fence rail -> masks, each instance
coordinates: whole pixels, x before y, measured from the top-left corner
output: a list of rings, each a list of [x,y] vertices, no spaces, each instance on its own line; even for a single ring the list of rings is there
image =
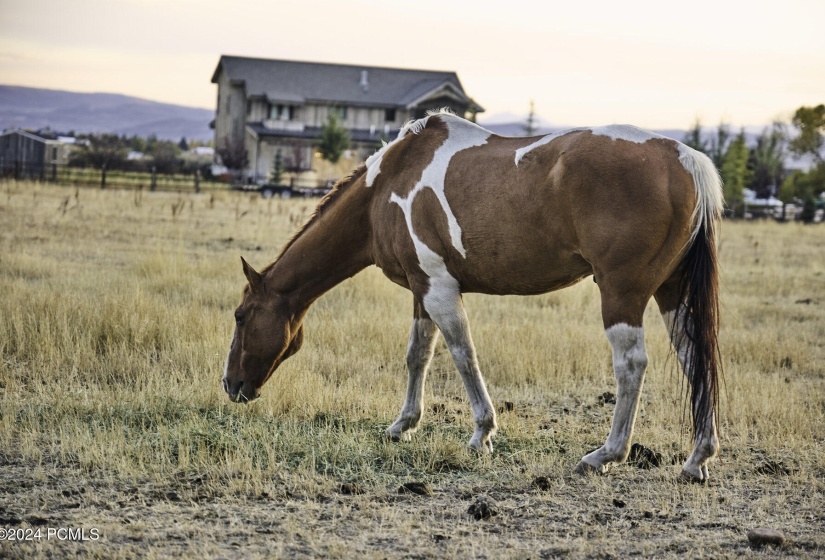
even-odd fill
[[[74,167],[56,164],[24,164],[20,162],[0,162],[0,177],[46,182],[74,186],[125,189],[141,189],[186,192],[198,192],[202,190],[225,189],[229,187],[227,183],[205,178],[197,171],[186,174],[165,174],[154,172],[140,172]]]

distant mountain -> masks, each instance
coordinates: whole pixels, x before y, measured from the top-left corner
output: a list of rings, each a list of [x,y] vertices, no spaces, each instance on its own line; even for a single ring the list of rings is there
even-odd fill
[[[527,119],[527,115],[520,116],[510,113],[500,113],[492,116],[480,119],[478,124],[496,134],[504,136],[525,136],[524,126]],[[555,125],[536,115],[535,120],[536,131],[533,135],[544,135],[563,130],[574,128],[581,125],[569,126]],[[652,131],[664,136],[681,141],[687,133],[687,130],[673,129],[662,129]]]
[[[93,133],[98,132],[145,136],[154,134],[161,139],[178,140],[182,137],[206,141],[214,138],[208,124],[214,117],[214,111],[210,110],[156,102],[118,94],[100,93],[81,93],[64,91],[0,85],[0,129],[16,128],[37,129],[49,128],[57,132]]]

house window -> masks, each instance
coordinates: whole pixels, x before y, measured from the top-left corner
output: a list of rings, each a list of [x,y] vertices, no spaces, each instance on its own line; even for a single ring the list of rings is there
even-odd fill
[[[290,105],[278,104],[270,105],[270,111],[269,118],[272,120],[294,120],[295,114],[295,107]]]
[[[385,122],[395,122],[396,118],[396,109],[392,108],[393,109],[386,109],[385,112]]]
[[[345,106],[337,106],[332,109],[333,114],[340,120],[345,120],[348,115],[348,108]]]

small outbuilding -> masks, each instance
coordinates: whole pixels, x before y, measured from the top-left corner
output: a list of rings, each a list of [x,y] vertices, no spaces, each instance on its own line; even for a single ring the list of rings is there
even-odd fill
[[[14,177],[18,179],[37,179],[42,180],[53,176],[58,166],[68,163],[69,153],[72,148],[72,144],[61,140],[42,137],[37,134],[20,129],[14,129],[0,133],[0,174],[5,177]]]

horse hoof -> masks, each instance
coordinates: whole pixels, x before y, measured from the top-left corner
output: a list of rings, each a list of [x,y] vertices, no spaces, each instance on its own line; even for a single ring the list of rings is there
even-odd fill
[[[574,470],[574,473],[581,476],[596,475],[600,475],[604,474],[604,471],[584,461],[580,461]]]
[[[680,474],[677,480],[682,483],[689,484],[700,484],[702,485],[707,484],[708,480],[707,477],[703,478],[696,475],[685,469],[683,469]]]
[[[411,435],[407,432],[396,433],[388,430],[384,432],[384,439],[387,441],[392,442],[411,441]]]
[[[469,442],[468,446],[471,450],[480,455],[488,455],[492,454],[493,450],[492,440],[488,440],[483,443]]]

